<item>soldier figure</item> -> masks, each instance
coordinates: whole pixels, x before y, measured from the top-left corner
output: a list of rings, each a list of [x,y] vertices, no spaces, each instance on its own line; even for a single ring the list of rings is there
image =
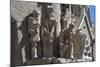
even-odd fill
[[[30,41],[31,48],[31,52],[32,58],[37,58],[37,46],[40,40],[39,31],[40,25],[38,21],[38,14],[36,10],[33,10],[33,17],[29,17],[28,26],[28,30],[30,37],[29,41]]]
[[[74,27],[74,26],[75,25],[71,24],[68,26],[70,27],[65,29],[67,30],[61,31],[60,36],[61,37],[59,37],[61,42],[60,53],[60,57],[67,58],[71,58],[72,47],[71,40],[70,41],[71,37],[72,33],[73,35],[72,31]]]

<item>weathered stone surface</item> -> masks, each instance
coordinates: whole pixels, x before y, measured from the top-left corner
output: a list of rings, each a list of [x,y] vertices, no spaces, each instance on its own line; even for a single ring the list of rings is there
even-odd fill
[[[17,24],[15,19],[11,17],[12,21],[11,19],[11,36],[12,34],[11,39],[11,66],[20,65],[24,64],[23,63],[22,60],[22,56],[20,46],[18,44],[17,31]]]
[[[29,60],[23,65],[36,65],[47,64],[51,64],[51,60],[47,59],[32,59],[34,60]]]
[[[15,48],[15,46],[14,45],[16,45],[16,51],[14,50],[16,53],[16,55],[19,54],[16,57],[16,63],[14,64],[18,65],[21,64],[22,66],[25,61],[27,63],[24,65],[30,65],[45,64],[58,63],[62,63],[62,59],[58,59],[59,57],[64,58],[64,62],[63,62],[64,64],[66,59],[66,63],[71,62],[78,62],[79,60],[74,61],[72,60],[74,59],[78,59],[85,60],[81,57],[83,56],[82,54],[86,55],[85,59],[88,59],[89,56],[91,58],[94,53],[91,53],[91,49],[93,48],[88,48],[93,46],[89,44],[91,43],[87,28],[85,22],[85,20],[83,20],[83,24],[80,24],[81,7],[77,5],[77,6],[72,5],[72,9],[68,7],[71,7],[71,5],[66,4],[68,5],[63,4],[62,5],[58,4],[44,3],[28,2],[16,1],[15,3],[15,0],[10,0],[12,1],[11,6],[11,16],[17,21],[12,23],[17,23],[17,25],[14,31],[16,31],[15,36],[13,34],[13,36],[17,38],[17,32],[18,34],[18,45],[14,44],[13,47]],[[84,38],[83,34],[78,33],[74,32],[79,28],[82,28],[82,32],[83,32],[88,36],[85,36]],[[85,42],[85,37],[87,37],[88,42],[86,43]],[[71,27],[74,27],[75,24],[75,27],[72,31]],[[77,12],[79,11],[80,11],[78,15]],[[35,10],[36,10],[36,12],[32,11]],[[72,58],[72,57],[73,56],[73,59],[70,59]],[[72,25],[69,24],[72,23]],[[86,49],[86,51],[83,50]],[[48,59],[46,58],[50,58],[50,59]],[[73,48],[73,53],[72,51]],[[37,58],[36,56],[37,53]],[[45,58],[45,59],[41,59],[44,58]],[[65,5],[65,7],[63,6]],[[72,15],[71,13],[72,11]],[[38,15],[38,19],[37,17]],[[55,58],[53,59],[51,58]],[[23,60],[23,64],[22,62]],[[89,47],[86,47],[87,46]],[[14,57],[14,54],[13,55]]]
[[[83,53],[85,45],[85,39],[79,31],[76,31],[72,38],[73,47],[74,51],[73,49],[74,53],[75,54],[73,54],[75,59],[81,59],[83,57]]]

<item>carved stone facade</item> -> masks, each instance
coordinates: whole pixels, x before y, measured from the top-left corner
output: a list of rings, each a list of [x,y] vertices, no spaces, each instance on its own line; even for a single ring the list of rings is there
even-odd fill
[[[93,56],[91,56],[92,49],[94,49],[89,45],[91,45],[95,44],[93,40],[95,40],[92,36],[90,29],[90,25],[89,16],[85,16],[90,14],[88,14],[87,10],[90,8],[88,6],[87,8],[82,5],[75,5],[50,3],[31,2],[16,1],[14,0],[13,1],[11,4],[11,23],[12,27],[14,27],[13,23],[17,23],[16,24],[15,28],[12,29],[12,33],[15,38],[11,38],[15,40],[13,44],[12,42],[12,47],[17,49],[11,49],[15,51],[13,52],[12,53],[12,59],[14,58],[16,59],[11,61],[15,61],[14,65],[28,65],[35,64],[33,65],[42,64],[47,64],[62,63],[66,63],[84,61],[92,61]],[[16,19],[15,20],[15,21],[12,20]],[[13,55],[15,54],[16,56]],[[87,54],[86,52],[87,50]],[[13,30],[14,29],[16,30]]]

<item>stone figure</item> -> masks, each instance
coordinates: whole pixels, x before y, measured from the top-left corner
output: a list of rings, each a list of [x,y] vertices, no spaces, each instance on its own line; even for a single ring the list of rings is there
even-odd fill
[[[73,31],[74,26],[75,25],[71,24],[68,26],[70,27],[65,29],[67,30],[61,31],[60,36],[61,37],[59,37],[61,42],[60,53],[60,57],[67,58],[71,58],[72,47],[71,40],[71,35],[73,34],[72,29]]]
[[[38,57],[37,54],[37,47],[39,40],[40,42],[40,38],[39,31],[40,25],[38,21],[38,14],[36,10],[33,10],[33,17],[29,17],[28,26],[28,30],[30,38],[29,39],[31,46],[32,51],[31,52],[32,58],[37,58]]]
[[[47,23],[47,26],[43,28],[43,57],[48,57],[46,58],[50,57],[53,57],[53,41],[54,35],[55,25],[55,21],[49,20],[45,23]]]
[[[74,59],[82,59],[83,55],[83,53],[85,45],[85,38],[86,38],[85,34],[80,33],[80,29],[76,31],[75,34],[74,33],[71,39],[73,44],[73,53]]]

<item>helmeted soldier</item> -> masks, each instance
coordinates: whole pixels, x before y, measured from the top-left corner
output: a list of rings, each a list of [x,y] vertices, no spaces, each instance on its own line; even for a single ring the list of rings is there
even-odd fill
[[[37,58],[37,47],[38,43],[40,40],[39,31],[40,25],[38,21],[38,14],[36,10],[33,10],[33,17],[29,17],[28,26],[28,31],[30,36],[29,40],[32,47],[32,48],[31,52],[32,58]]]
[[[69,28],[66,28],[66,30],[61,31],[60,36],[61,37],[59,37],[61,42],[60,53],[60,57],[67,58],[71,58],[72,46],[71,42],[70,38],[71,40],[72,31],[74,27],[75,26],[71,23],[69,26]]]

